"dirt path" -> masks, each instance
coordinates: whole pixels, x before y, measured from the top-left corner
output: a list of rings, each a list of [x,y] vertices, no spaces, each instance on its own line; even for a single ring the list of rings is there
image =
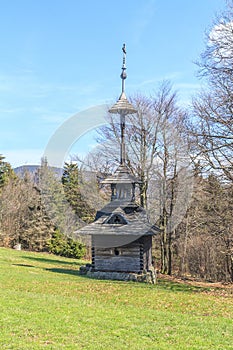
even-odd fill
[[[233,284],[231,283],[210,282],[196,280],[193,278],[183,278],[175,276],[170,276],[166,275],[158,274],[158,278],[162,280],[168,281],[176,283],[184,284],[202,288],[204,293],[220,295],[233,296]]]

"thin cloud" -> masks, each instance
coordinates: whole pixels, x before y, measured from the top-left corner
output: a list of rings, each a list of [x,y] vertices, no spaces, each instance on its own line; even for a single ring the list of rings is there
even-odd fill
[[[28,72],[22,72],[26,74],[19,73],[11,74],[2,74],[0,71],[0,92],[5,92],[20,96],[23,96],[33,98],[38,98],[38,99],[46,97],[51,94],[67,93],[67,97],[71,94],[77,96],[82,96],[86,94],[92,94],[99,90],[101,87],[99,82],[94,82],[83,84],[75,84],[67,85],[69,84],[52,83],[44,82],[40,80],[37,76],[30,71]]]
[[[176,89],[192,90],[196,90],[200,89],[200,87],[201,85],[197,83],[175,83],[174,86]]]
[[[168,80],[173,81],[171,80],[178,79],[181,75],[181,73],[177,72],[172,72],[174,73],[169,73],[162,77],[153,78],[144,80],[136,84],[129,84],[129,87],[135,87],[139,88],[151,85],[154,85],[160,83],[161,81]]]
[[[138,11],[136,16],[131,24],[132,26],[131,41],[136,45],[140,43],[146,29],[152,20],[155,12],[156,7],[155,4],[155,0],[151,0],[143,2],[143,6],[141,7],[138,6],[138,2],[137,5]]]
[[[20,113],[24,111],[24,108],[17,107],[13,108],[5,108],[0,106],[0,118],[1,120],[1,116],[4,114],[13,114]]]

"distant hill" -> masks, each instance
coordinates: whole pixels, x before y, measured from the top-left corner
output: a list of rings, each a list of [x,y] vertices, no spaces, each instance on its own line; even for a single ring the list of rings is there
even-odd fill
[[[36,178],[37,178],[36,173],[40,165],[24,165],[14,168],[14,173],[15,171],[16,175],[22,178],[25,174],[27,171],[30,175],[31,174],[35,181],[37,181]],[[97,179],[98,182],[100,182],[106,177],[110,175],[111,174],[102,173],[98,173],[94,171],[83,171],[82,174],[85,179],[85,180],[89,181],[95,179],[93,178]],[[63,170],[62,168],[54,167],[49,167],[50,169],[54,171],[55,175],[60,179],[61,178],[63,174]]]
[[[14,172],[20,177],[23,177],[26,172],[27,172],[33,175],[37,172],[38,168],[40,168],[40,165],[24,165],[14,168]],[[50,167],[50,169],[54,171],[55,174],[59,177],[61,177],[63,173],[63,169],[61,168],[54,167]]]

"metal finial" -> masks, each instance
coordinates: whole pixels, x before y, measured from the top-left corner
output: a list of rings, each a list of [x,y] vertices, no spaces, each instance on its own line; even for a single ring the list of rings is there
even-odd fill
[[[110,113],[123,115],[125,116],[129,114],[133,114],[137,112],[137,111],[133,106],[127,99],[125,92],[125,79],[127,78],[126,71],[126,46],[124,43],[122,48],[123,54],[123,60],[122,71],[120,76],[122,80],[122,91],[120,96],[118,100],[109,110]]]
[[[122,93],[124,92],[125,88],[124,80],[127,78],[126,69],[126,46],[124,43],[122,49],[123,53],[123,57],[122,72],[120,78],[121,76],[122,82]]]

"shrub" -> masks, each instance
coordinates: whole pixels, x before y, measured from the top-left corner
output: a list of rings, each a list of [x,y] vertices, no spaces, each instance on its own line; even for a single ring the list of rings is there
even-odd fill
[[[84,256],[86,252],[86,248],[84,244],[78,241],[71,238],[66,237],[65,235],[56,230],[49,241],[48,242],[48,251],[56,255],[64,256],[64,257],[80,259]]]

